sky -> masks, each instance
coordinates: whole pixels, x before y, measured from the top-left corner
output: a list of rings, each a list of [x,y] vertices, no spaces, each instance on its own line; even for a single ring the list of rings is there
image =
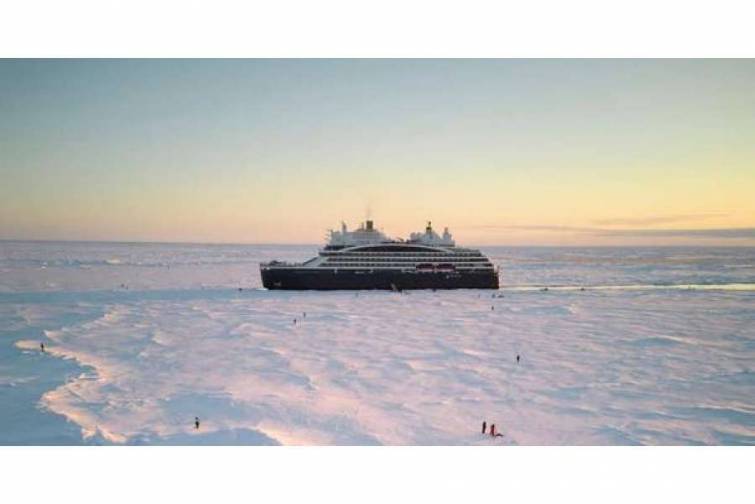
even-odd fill
[[[327,230],[345,221],[352,227],[369,217],[390,236],[405,237],[431,220],[438,230],[448,225],[461,245],[755,245],[755,60],[0,60],[0,239],[89,240],[253,243],[322,243]]]

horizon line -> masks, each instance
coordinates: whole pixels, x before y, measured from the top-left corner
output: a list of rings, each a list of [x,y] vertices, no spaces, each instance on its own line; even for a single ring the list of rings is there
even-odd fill
[[[105,239],[101,240],[81,239],[30,239],[0,238],[0,243],[58,243],[81,244],[108,244],[131,245],[191,245],[214,246],[313,246],[318,247],[322,244],[310,243],[250,242],[230,242],[170,241],[138,240],[111,240]],[[755,248],[755,244],[722,244],[718,245],[704,244],[677,244],[671,245],[667,244],[651,245],[644,244],[626,245],[611,245],[607,244],[597,245],[573,245],[513,244],[470,244],[462,248],[479,247],[542,248]]]

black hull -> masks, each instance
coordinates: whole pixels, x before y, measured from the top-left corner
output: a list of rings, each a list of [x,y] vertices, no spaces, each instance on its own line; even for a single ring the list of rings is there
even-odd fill
[[[499,289],[498,275],[494,271],[462,272],[418,272],[338,270],[307,268],[272,268],[261,270],[263,286],[268,289],[295,290],[397,290],[420,289]]]

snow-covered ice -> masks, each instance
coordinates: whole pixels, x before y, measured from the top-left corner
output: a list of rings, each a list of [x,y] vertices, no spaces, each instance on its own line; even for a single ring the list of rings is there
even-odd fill
[[[316,246],[233,246],[0,242],[0,342],[13,350],[0,352],[0,400],[39,404],[40,415],[17,407],[18,414],[0,416],[0,431],[25,432],[21,442],[47,444],[48,437],[34,434],[43,417],[65,418],[64,426],[80,429],[82,442],[144,444],[481,444],[485,445],[676,444],[755,444],[755,249],[654,249],[490,248],[484,250],[503,271],[501,291],[323,292],[277,292],[260,289],[258,262],[269,259],[305,259],[314,254]],[[479,433],[483,419],[505,435],[495,440]],[[52,362],[69,362],[64,374]],[[31,385],[56,381],[46,389]],[[202,420],[198,431],[193,424],[195,415]]]

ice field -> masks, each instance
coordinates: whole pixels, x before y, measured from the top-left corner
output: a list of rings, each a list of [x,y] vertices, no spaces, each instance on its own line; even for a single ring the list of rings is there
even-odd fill
[[[755,248],[482,248],[501,269],[501,291],[321,292],[277,292],[260,289],[258,262],[271,259],[304,260],[315,255],[317,246],[200,245],[0,242],[0,444],[362,444],[414,445],[755,444]],[[479,434],[482,421],[495,424],[504,437],[495,439]],[[194,416],[201,418],[201,429],[194,429]]]

